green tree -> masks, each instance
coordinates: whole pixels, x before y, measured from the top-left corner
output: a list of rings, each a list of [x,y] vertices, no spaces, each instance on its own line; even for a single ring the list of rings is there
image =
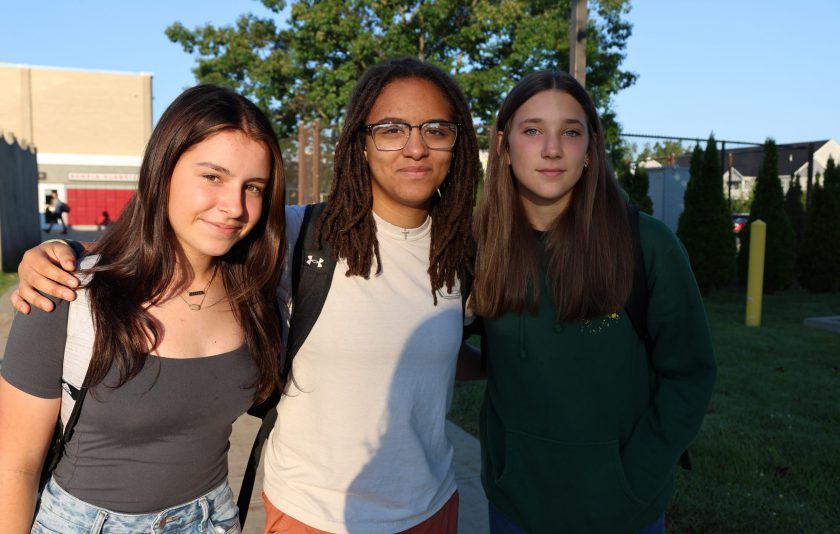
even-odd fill
[[[261,0],[275,15],[265,18],[243,14],[233,26],[216,27],[208,25],[189,30],[177,21],[165,30],[168,37],[198,59],[194,71],[197,81],[229,86],[256,101],[273,119],[281,135],[288,136],[299,121],[308,122],[319,116],[325,124],[335,124],[343,112],[349,91],[366,67],[390,57],[413,56],[436,64],[454,74],[463,87],[478,123],[490,124],[502,97],[522,75],[538,69],[568,69],[569,0],[552,1],[492,0],[389,1],[375,0],[303,0],[291,2],[291,15],[287,23],[278,19],[288,3],[284,0]],[[636,75],[620,69],[632,25],[622,18],[629,10],[629,0],[590,0],[591,15],[587,31],[587,87],[602,113],[607,145],[611,147],[619,145],[619,129],[612,107],[612,96],[634,83]]]
[[[805,219],[803,195],[799,174],[796,174],[791,177],[789,188],[785,195],[785,210],[791,223],[794,233],[797,248],[801,242]]]
[[[838,167],[832,156],[829,156],[826,167],[823,179],[823,184],[826,190],[835,195],[840,194],[840,167]]]
[[[748,192],[750,193],[739,198],[732,198],[731,203],[731,209],[732,213],[749,213],[750,211],[753,199],[753,192]]]
[[[802,286],[812,291],[822,292],[829,291],[840,291],[840,250],[837,245],[840,241],[840,169],[835,164],[833,158],[829,158],[823,178],[823,187],[816,183],[813,188],[804,231],[797,259],[797,279]]]
[[[795,251],[795,241],[794,232],[784,206],[784,197],[778,173],[778,161],[777,148],[774,140],[768,139],[764,145],[764,157],[755,184],[749,222],[741,232],[741,247],[738,262],[739,277],[742,283],[746,283],[749,256],[750,238],[750,223],[760,219],[767,224],[763,289],[768,292],[790,287],[794,277]]]
[[[714,137],[710,135],[704,152],[699,145],[695,145],[690,164],[690,177],[684,197],[684,210],[679,219],[677,233],[687,250],[698,285],[703,293],[707,293],[714,288],[728,284],[734,275],[736,254],[735,239],[732,229],[732,222],[723,193],[723,185],[718,153]]]
[[[629,165],[625,165],[618,174],[618,179],[621,186],[626,191],[632,202],[636,204],[641,211],[649,214],[653,214],[653,203],[648,195],[649,185],[649,177],[647,169],[639,165],[636,166],[635,172],[631,170]]]
[[[676,158],[688,152],[681,142],[674,140],[662,140],[655,142],[652,146],[647,142],[644,147],[637,157],[638,161],[643,161],[652,159],[663,165],[668,165],[672,156]]]

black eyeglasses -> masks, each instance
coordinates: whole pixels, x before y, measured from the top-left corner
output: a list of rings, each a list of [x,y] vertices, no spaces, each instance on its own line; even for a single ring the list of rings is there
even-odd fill
[[[453,148],[457,138],[459,124],[447,121],[428,121],[414,126],[404,122],[389,122],[366,125],[365,130],[370,134],[377,149],[381,151],[396,151],[401,150],[407,145],[413,128],[417,128],[420,132],[422,141],[429,150],[449,150]]]

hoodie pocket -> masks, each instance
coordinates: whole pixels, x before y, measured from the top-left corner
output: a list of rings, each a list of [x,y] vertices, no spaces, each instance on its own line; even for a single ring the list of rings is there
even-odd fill
[[[617,441],[578,443],[560,442],[514,431],[507,431],[504,468],[496,484],[526,520],[528,528],[538,532],[557,531],[561,526],[565,529],[582,531],[620,528],[647,505],[633,494],[625,475]]]

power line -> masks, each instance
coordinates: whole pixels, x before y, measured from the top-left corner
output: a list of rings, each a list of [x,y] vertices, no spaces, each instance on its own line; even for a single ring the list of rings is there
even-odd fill
[[[643,134],[621,133],[620,136],[624,137],[643,138],[669,140],[686,141],[700,143],[707,141],[707,139],[692,138],[673,136],[667,136]],[[747,142],[718,139],[714,140],[719,143],[755,146],[762,146],[764,143]]]

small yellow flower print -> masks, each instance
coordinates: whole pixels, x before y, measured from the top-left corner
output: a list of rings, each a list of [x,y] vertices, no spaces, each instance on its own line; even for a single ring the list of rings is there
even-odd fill
[[[581,325],[581,331],[593,335],[597,334],[619,321],[621,315],[617,312],[614,312],[604,317],[588,320],[584,320]]]

